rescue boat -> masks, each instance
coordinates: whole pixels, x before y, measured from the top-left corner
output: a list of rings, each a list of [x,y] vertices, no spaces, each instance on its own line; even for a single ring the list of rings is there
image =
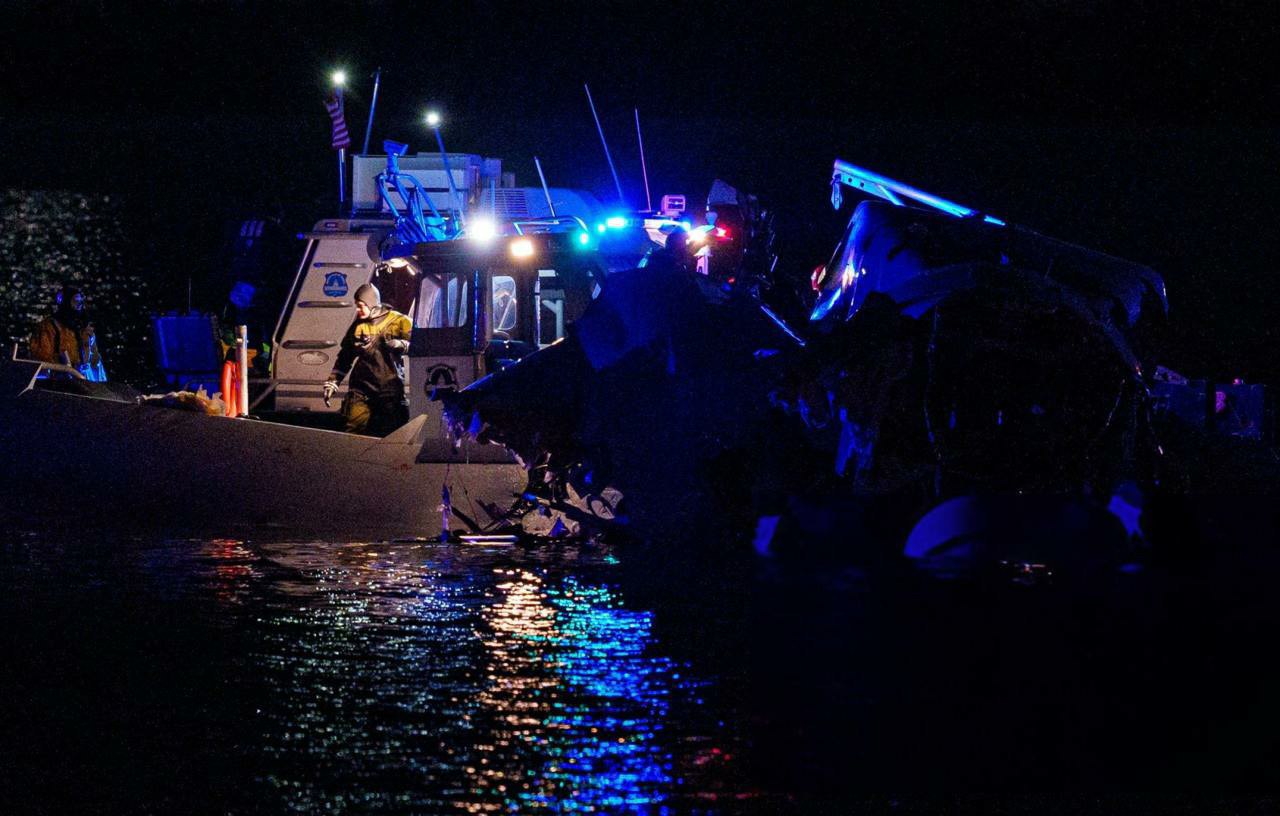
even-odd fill
[[[382,439],[312,428],[177,410],[138,401],[135,391],[119,385],[39,376],[50,365],[13,356],[0,361],[0,449],[6,452],[0,464],[0,519],[14,530],[52,525],[157,529],[171,535],[190,533],[231,536],[272,535],[358,539],[432,536],[451,529],[481,528],[503,514],[525,489],[528,474],[512,455],[494,445],[443,444],[429,433],[424,415]]]
[[[172,401],[146,399],[126,386],[88,381],[73,370],[12,355],[0,362],[0,518],[17,527],[56,523],[162,529],[168,534],[317,536],[335,539],[416,537],[509,530],[528,515],[524,528],[538,533],[599,498],[543,490],[516,455],[501,446],[453,438],[436,400],[565,337],[567,326],[584,310],[613,266],[632,266],[651,245],[643,218],[608,224],[597,201],[580,190],[517,188],[498,160],[471,155],[405,157],[406,146],[388,141],[386,156],[357,156],[352,217],[322,221],[307,235],[303,258],[271,338],[272,364],[268,379],[252,381],[245,365],[240,381],[249,384],[240,417],[214,415],[202,410],[172,410]],[[414,325],[407,362],[411,422],[382,439],[336,432],[337,401],[325,405],[322,390],[343,333],[354,317],[353,292],[364,283],[376,284],[388,305],[410,316]],[[183,393],[220,376],[179,361],[173,385]],[[155,321],[160,346],[185,347],[188,339],[168,336],[175,326],[193,323],[187,317]],[[212,322],[204,319],[205,358],[215,360]]]

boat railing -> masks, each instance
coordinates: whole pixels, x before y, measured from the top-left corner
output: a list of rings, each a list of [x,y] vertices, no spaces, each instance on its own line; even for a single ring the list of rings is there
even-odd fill
[[[446,219],[442,216],[432,200],[427,188],[415,176],[400,169],[398,160],[407,151],[407,145],[386,140],[383,145],[387,155],[387,168],[376,177],[378,193],[383,204],[395,219],[397,236],[403,241],[410,244],[446,239],[454,236],[448,236]],[[402,212],[389,195],[389,186],[399,196],[407,212]],[[451,191],[453,183],[451,174],[449,180]],[[427,216],[426,209],[430,209],[431,217]]]
[[[39,366],[35,377],[39,378],[47,372],[66,373],[76,379],[87,380],[83,373],[73,366],[57,363],[52,363],[19,356],[19,343],[13,343],[11,358],[14,362],[31,364]]]
[[[436,208],[421,182],[411,174],[389,170],[377,176],[379,196],[396,222],[396,231],[402,239],[409,243],[417,243],[443,239],[445,234],[445,219]],[[387,192],[389,186],[393,188],[407,208],[407,212],[401,212]],[[424,200],[432,215],[429,220],[423,207]]]
[[[72,367],[53,363],[49,363],[20,356],[18,344],[14,342],[10,360],[5,360],[0,356],[0,393],[6,397],[14,397],[36,388],[38,380],[48,378],[50,372],[57,372],[69,374],[71,379],[88,380],[79,371]]]

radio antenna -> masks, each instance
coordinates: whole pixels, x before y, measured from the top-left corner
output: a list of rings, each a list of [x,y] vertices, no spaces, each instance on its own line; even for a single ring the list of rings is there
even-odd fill
[[[593,116],[602,144],[604,151],[615,185],[618,196],[619,202],[625,206],[626,204],[619,178],[606,141],[603,131],[588,85],[584,82],[584,87]]]
[[[638,108],[634,109],[638,145],[642,170],[642,174],[646,197],[646,212],[652,212],[652,207],[649,184],[647,176],[647,169],[645,161],[645,155],[639,117]]]
[[[534,161],[541,183],[543,192],[547,202],[551,217],[553,218],[557,217],[555,209],[539,159],[535,155]]]
[[[365,134],[363,142],[362,155],[368,155],[369,148],[369,144],[380,83],[381,68],[380,67],[375,71],[373,89]]]

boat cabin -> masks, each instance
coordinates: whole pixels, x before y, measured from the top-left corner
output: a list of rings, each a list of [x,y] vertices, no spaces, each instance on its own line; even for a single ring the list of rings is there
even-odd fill
[[[460,388],[560,338],[593,298],[606,271],[597,239],[578,218],[541,219],[503,223],[491,234],[475,233],[471,238],[417,243],[406,254],[382,261],[381,249],[392,236],[392,227],[382,219],[326,221],[308,236],[307,250],[273,338],[271,414],[335,415],[342,395],[325,407],[321,389],[333,366],[343,334],[354,318],[354,291],[366,281],[375,284],[385,304],[411,317],[413,330],[407,368],[411,416],[432,412],[431,392],[438,388]]]

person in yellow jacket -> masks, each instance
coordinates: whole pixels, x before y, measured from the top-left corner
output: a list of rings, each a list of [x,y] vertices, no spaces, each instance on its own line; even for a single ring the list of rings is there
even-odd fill
[[[29,351],[32,358],[45,362],[63,364],[77,368],[90,379],[105,379],[105,374],[101,377],[90,375],[102,369],[101,356],[97,348],[94,326],[86,320],[84,313],[84,298],[82,292],[74,285],[63,285],[57,296],[55,313],[37,324],[29,340]]]
[[[356,317],[342,339],[334,368],[323,387],[326,405],[349,372],[348,390],[341,408],[346,432],[384,436],[408,421],[408,403],[405,391],[404,356],[409,346],[412,324],[407,316],[384,306],[377,288],[367,283],[358,288],[355,295]]]

